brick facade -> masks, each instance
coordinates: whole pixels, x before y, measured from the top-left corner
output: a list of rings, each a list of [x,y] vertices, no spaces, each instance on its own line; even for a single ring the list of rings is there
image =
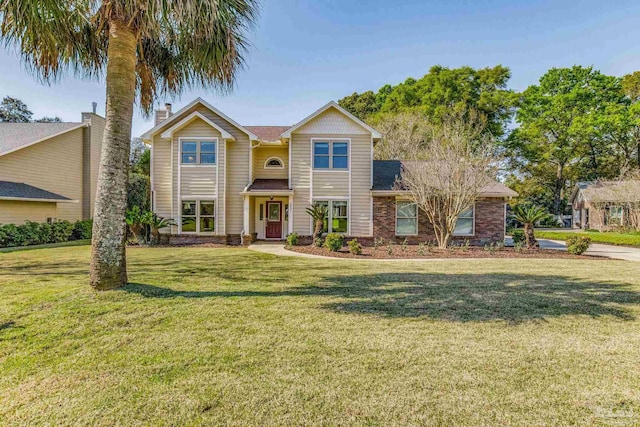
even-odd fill
[[[473,245],[483,246],[489,243],[504,241],[504,216],[505,202],[503,198],[484,198],[477,201],[475,207],[475,236],[465,236],[453,237],[454,241],[462,242],[467,240]],[[398,242],[404,241],[405,236],[395,236],[396,206],[396,197],[373,197],[373,233],[376,238],[394,239]],[[432,241],[436,240],[432,225],[424,212],[420,211],[418,215],[418,236],[406,236],[409,243],[414,244],[421,242]]]

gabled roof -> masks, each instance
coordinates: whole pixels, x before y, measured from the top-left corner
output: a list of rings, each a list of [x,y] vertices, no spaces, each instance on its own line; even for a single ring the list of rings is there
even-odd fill
[[[169,124],[178,121],[181,115],[196,105],[199,104],[210,110],[221,117],[225,120],[244,133],[248,135],[251,140],[260,140],[256,135],[245,128],[225,114],[201,98],[199,97],[173,114],[167,119],[163,121],[142,135],[141,138],[146,141],[150,140],[153,135]]]
[[[400,177],[403,166],[411,162],[393,160],[375,160],[373,163],[373,184],[372,191],[376,192],[402,192],[402,190],[395,188],[396,180]],[[518,193],[502,184],[494,180],[491,183],[481,190],[481,195],[487,197],[517,197]]]
[[[316,111],[301,121],[290,128],[281,135],[284,138],[291,138],[291,133],[298,129],[324,112],[331,108],[335,109],[353,121],[367,130],[371,133],[374,139],[382,138],[382,136],[379,132],[356,117],[343,108],[339,106],[336,102],[332,101],[327,104]]]
[[[23,183],[19,183],[7,181],[0,181],[0,200],[36,201],[45,202],[75,202],[75,201],[61,195],[36,187]]]
[[[640,187],[640,180],[628,179],[630,180],[612,181],[584,182],[578,182],[575,187],[570,198],[570,203],[574,203],[577,196],[580,193],[585,201],[596,202],[627,202],[632,201],[636,202],[639,197],[637,189]]]
[[[263,141],[279,141],[281,138],[281,134],[287,131],[291,126],[245,126],[245,130],[246,129],[258,136],[259,139]]]
[[[41,123],[10,123],[2,122],[0,125],[0,156],[2,156],[27,147],[47,140],[79,128],[86,127],[87,123],[75,122]]]
[[[210,126],[219,131],[223,139],[236,140],[233,136],[226,131],[215,123],[200,113],[195,111],[162,133],[160,137],[166,138],[170,138],[174,135],[172,134],[177,131],[191,122],[196,119],[200,119]]]

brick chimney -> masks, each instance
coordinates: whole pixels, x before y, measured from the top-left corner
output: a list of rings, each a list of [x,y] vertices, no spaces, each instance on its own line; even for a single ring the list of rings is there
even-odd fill
[[[155,126],[156,126],[165,120],[169,118],[172,114],[172,104],[170,103],[165,103],[165,107],[164,109],[160,109],[155,111]]]

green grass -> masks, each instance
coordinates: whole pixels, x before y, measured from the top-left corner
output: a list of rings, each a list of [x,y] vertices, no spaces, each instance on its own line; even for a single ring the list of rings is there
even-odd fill
[[[590,237],[594,243],[599,243],[626,246],[640,247],[640,234],[609,232],[574,232],[552,231],[535,231],[536,238],[541,238],[565,241],[570,236],[581,236]]]
[[[4,248],[0,248],[0,253],[6,253],[18,251],[39,249],[43,249],[63,247],[78,246],[83,246],[91,244],[91,239],[86,240],[77,240],[58,243],[45,244],[28,246],[8,247]]]
[[[280,258],[239,249],[189,248],[129,249],[130,284],[122,290],[98,293],[87,287],[89,247],[73,247],[7,253],[0,258],[0,425],[328,425],[503,425],[612,425],[640,424],[640,263],[596,260],[529,260],[515,259],[380,263]]]

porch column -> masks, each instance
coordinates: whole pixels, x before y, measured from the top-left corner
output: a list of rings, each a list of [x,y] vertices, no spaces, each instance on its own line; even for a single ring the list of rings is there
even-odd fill
[[[243,214],[243,234],[245,235],[249,235],[250,233],[249,225],[250,219],[250,196],[244,194],[243,199],[244,203]]]
[[[293,210],[294,212],[293,205],[293,201],[294,197],[292,193],[289,197],[288,206],[289,204],[288,219],[288,234],[292,234],[293,232]]]

